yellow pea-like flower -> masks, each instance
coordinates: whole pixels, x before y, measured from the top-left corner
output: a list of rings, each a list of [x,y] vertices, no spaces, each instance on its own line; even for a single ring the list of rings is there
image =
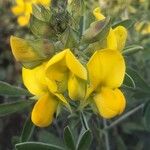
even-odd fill
[[[100,20],[98,21],[105,19],[105,17],[101,12],[101,11],[100,7],[98,7],[93,10],[93,14],[97,20]]]
[[[32,69],[28,69],[24,68],[22,70],[22,75],[24,84],[29,91],[38,98],[38,99],[32,111],[32,114],[31,118],[33,123],[37,126],[41,127],[45,127],[52,123],[53,118],[55,111],[56,113],[58,103],[63,103],[64,105],[69,107],[67,102],[63,95],[57,93],[53,93],[50,91],[49,91],[48,87],[49,81],[48,83],[45,74],[45,67],[47,63],[48,62],[46,62],[41,65]]]
[[[50,59],[47,64],[46,69],[46,77],[50,80],[49,89],[53,91],[53,92],[57,92],[62,93],[66,91],[68,87],[69,94],[71,98],[75,99],[79,98],[80,100],[80,96],[83,97],[80,91],[74,89],[76,88],[72,85],[73,83],[77,86],[80,87],[80,84],[83,88],[82,82],[81,84],[79,83],[81,80],[86,81],[87,79],[87,72],[85,68],[84,67],[73,54],[70,50],[71,49],[67,49],[57,54]]]
[[[137,31],[142,34],[144,35],[149,34],[150,34],[150,22],[146,22],[146,24],[143,20],[143,22],[137,22],[135,25],[135,27],[136,31]]]
[[[125,27],[121,26],[117,26],[116,28],[112,29],[111,28],[107,38],[107,48],[112,49],[113,49],[117,50],[122,51],[125,46],[126,41],[127,37],[127,31]]]
[[[86,95],[86,100],[90,95],[91,93],[95,93],[94,94],[93,100],[98,110],[99,114],[105,118],[111,118],[122,113],[125,107],[125,99],[122,92],[118,89],[121,85],[123,81],[125,74],[125,68],[126,68],[124,59],[120,52],[116,50],[108,49],[102,49],[104,50],[99,50],[95,52],[89,61],[87,65],[89,75],[89,79],[90,83],[88,87]]]
[[[41,4],[45,6],[49,6],[51,4],[51,0],[16,0],[16,5],[11,8],[13,14],[17,16],[18,16],[18,20],[17,18],[18,23],[20,26],[24,26],[28,25],[30,18],[30,16],[32,12],[32,4]]]
[[[127,29],[125,27],[121,26],[117,26],[117,27],[113,29],[111,27],[107,37],[107,41],[106,44],[107,42],[106,48],[114,50],[119,50],[119,51],[123,50],[124,47],[126,42],[127,36]],[[93,10],[93,14],[98,21],[105,19],[105,17],[101,12],[101,11],[100,7],[98,7]]]

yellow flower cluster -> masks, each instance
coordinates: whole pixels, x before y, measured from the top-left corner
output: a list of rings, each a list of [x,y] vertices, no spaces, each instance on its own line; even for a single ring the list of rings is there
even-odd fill
[[[135,25],[135,27],[136,31],[144,35],[149,34],[150,34],[150,22],[146,22],[142,21],[143,22],[137,22]]]
[[[32,120],[34,124],[40,127],[45,127],[52,123],[53,117],[57,109],[59,103],[63,104],[69,108],[69,102],[64,95],[67,93],[71,100],[79,100],[85,106],[89,103],[93,103],[96,107],[98,112],[102,117],[107,118],[111,118],[115,116],[119,115],[124,111],[126,103],[125,98],[123,94],[119,88],[123,81],[125,74],[125,62],[123,57],[121,51],[124,47],[127,36],[127,31],[123,26],[119,26],[114,29],[110,29],[109,33],[107,37],[106,48],[104,49],[99,49],[94,53],[85,66],[82,65],[70,49],[66,49],[60,52],[55,55],[50,59],[38,66],[33,69],[27,69],[23,67],[22,71],[22,75],[24,84],[30,92],[38,97],[38,100],[35,105],[32,112]],[[11,37],[11,45],[13,53],[16,58],[17,54],[17,44],[18,39],[15,37]],[[105,18],[101,13],[99,8],[96,8],[93,13],[97,20],[101,20]]]
[[[14,15],[18,16],[18,20],[17,20],[19,25],[21,26],[25,26],[29,23],[31,12],[32,14],[32,4],[41,4],[45,6],[49,6],[51,2],[51,0],[16,0],[16,5],[12,7],[12,11]]]

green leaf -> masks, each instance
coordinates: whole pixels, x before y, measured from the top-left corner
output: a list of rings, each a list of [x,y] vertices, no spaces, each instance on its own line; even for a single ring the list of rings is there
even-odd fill
[[[141,132],[145,130],[145,128],[142,123],[142,120],[139,124],[136,120],[136,122],[126,122],[123,124],[122,125],[122,129],[124,133],[128,134],[132,134],[132,133],[137,131],[141,131]],[[140,118],[139,117],[139,119],[140,119]]]
[[[20,143],[15,145],[16,150],[64,150],[64,149],[56,145],[48,144],[40,142],[23,142],[25,143]]]
[[[82,39],[81,43],[89,43],[87,44],[93,43],[99,41],[103,41],[106,37],[110,29],[110,18],[106,18],[106,19],[99,21],[97,21],[93,22],[87,30],[85,30],[85,33],[84,31],[81,41]]]
[[[13,86],[5,82],[1,81],[0,82],[0,95],[5,96],[17,97],[25,95],[26,96],[31,96],[31,94],[27,91],[26,90],[19,87]]]
[[[64,147],[64,144],[62,140],[58,137],[52,133],[45,130],[40,130],[40,132],[38,134],[38,138],[40,142],[48,143],[49,144],[58,145],[62,147]]]
[[[90,129],[89,128],[88,124],[87,119],[83,112],[80,113],[81,124],[82,122],[82,127],[86,130]]]
[[[75,150],[75,145],[74,138],[70,129],[68,125],[64,130],[64,140],[67,147],[71,150]]]
[[[133,54],[144,49],[142,46],[136,45],[130,45],[132,46],[125,47],[125,48],[122,53],[126,55]]]
[[[74,30],[72,28],[68,27],[64,32],[61,37],[61,42],[62,42],[64,46],[64,50],[66,48],[71,48],[75,46],[75,44],[76,46],[79,40],[78,37],[78,33]]]
[[[127,150],[127,148],[121,136],[117,135],[115,139],[116,141],[116,146],[118,150]]]
[[[34,35],[38,36],[36,37],[41,37],[48,38],[55,35],[56,37],[55,33],[56,34],[54,29],[49,25],[45,22],[38,19],[32,15],[31,14],[30,25],[30,29]]]
[[[150,102],[149,102],[145,105],[144,112],[144,120],[145,126],[149,131],[150,129]]]
[[[32,105],[34,101],[32,100],[25,100],[23,101],[18,101],[10,103],[1,104],[0,107],[0,117],[8,115],[16,112],[21,111],[26,108]]]
[[[90,130],[87,130],[81,134],[78,140],[77,145],[77,150],[88,150],[91,144],[92,140],[92,135]]]
[[[127,20],[120,21],[116,23],[113,25],[112,24],[112,28],[114,28],[118,26],[123,26],[128,29],[132,27],[134,25],[135,21],[136,20],[130,19],[125,19]]]
[[[31,117],[29,116],[26,121],[24,126],[23,129],[21,136],[21,142],[25,142],[29,140],[31,137],[33,133],[35,127],[31,120]]]
[[[136,90],[142,91],[146,93],[149,93],[150,89],[149,85],[145,82],[143,78],[134,70],[130,68],[127,68],[126,71],[127,73],[134,81],[135,86]],[[125,81],[124,84],[126,85]]]
[[[67,7],[68,11],[74,19],[74,21],[75,19],[78,25],[79,22],[81,17],[84,13],[85,8],[85,4],[83,0],[72,0],[70,4],[69,6],[68,4],[68,9]],[[78,12],[77,10],[78,7]]]
[[[124,85],[132,88],[136,88],[136,86],[133,78],[127,73],[125,74]]]
[[[45,22],[49,22],[51,18],[52,14],[50,11],[51,10],[46,9],[43,5],[39,5],[38,3],[38,5],[34,4],[33,6],[32,4],[32,9],[33,13],[32,14],[38,19]]]

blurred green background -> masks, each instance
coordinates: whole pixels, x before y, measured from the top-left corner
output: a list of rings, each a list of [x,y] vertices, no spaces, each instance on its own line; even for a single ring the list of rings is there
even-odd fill
[[[150,106],[149,102],[150,98],[150,89],[149,91],[145,89],[146,86],[150,86],[150,29],[150,4],[149,0],[101,0],[97,1],[91,0],[86,0],[88,6],[91,10],[96,7],[100,5],[103,13],[111,16],[114,24],[119,21],[126,19],[130,19],[134,22],[132,26],[128,29],[129,33],[127,45],[139,45],[143,47],[143,50],[137,52],[132,54],[126,55],[125,56],[127,66],[137,71],[134,73],[132,72],[134,83],[135,81],[138,90],[134,90],[128,89],[123,87],[124,91],[126,94],[127,103],[127,107],[126,112],[131,109],[144,103],[145,105],[144,109],[140,109],[117,125],[109,130],[109,134],[110,150],[149,150],[150,144]],[[11,52],[9,41],[10,35],[15,35],[21,37],[25,37],[30,35],[30,30],[26,27],[22,28],[17,24],[16,17],[12,14],[11,10],[11,6],[14,4],[14,0],[0,0],[0,80],[4,81],[16,86],[23,87],[21,79],[21,65],[15,61],[13,56]],[[31,108],[28,108],[28,110],[22,110],[21,112],[13,114],[0,118],[0,150],[11,150],[14,148],[14,144],[19,141],[23,126],[30,113]],[[63,136],[63,129],[69,122],[69,118],[68,120],[67,115],[64,111],[59,117],[49,128],[43,129],[35,128],[34,133],[31,140],[57,144],[62,146],[62,140],[60,140]],[[93,132],[93,140],[90,150],[105,150],[104,140],[99,133],[98,127],[96,125],[99,119],[94,113],[90,118],[89,124],[90,128]],[[12,98],[8,97],[0,96],[0,104],[4,103],[19,100],[18,98]],[[26,99],[23,96],[22,99]],[[112,122],[113,120],[107,121]]]

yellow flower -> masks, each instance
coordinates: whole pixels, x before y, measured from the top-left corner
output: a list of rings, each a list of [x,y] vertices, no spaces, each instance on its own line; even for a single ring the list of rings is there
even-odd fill
[[[67,89],[68,87],[68,91],[70,98],[71,98],[74,100],[78,100],[83,98],[85,94],[86,82],[85,82],[87,79],[87,72],[85,68],[83,66],[72,53],[69,49],[67,49],[57,54],[51,59],[49,61],[47,64],[46,69],[46,76],[49,80],[49,89],[54,92],[64,93]]]
[[[39,3],[45,6],[49,6],[51,2],[51,0],[37,0],[37,3]]]
[[[68,105],[67,101],[65,99],[61,94],[53,93],[48,89],[47,81],[45,75],[45,67],[47,63],[48,62],[46,62],[41,65],[33,69],[29,69],[23,68],[22,71],[22,75],[24,84],[29,91],[38,98],[38,100],[34,106],[34,109],[33,107],[31,118],[34,124],[40,127],[45,127],[52,123],[54,114],[56,112],[59,102],[61,102],[65,105]]]
[[[127,31],[125,27],[121,26],[117,26],[116,28],[112,29],[110,29],[110,31],[107,37],[107,48],[112,49],[113,49],[117,50],[122,51],[125,45],[125,44],[127,37]]]
[[[150,22],[145,23],[144,21],[142,22],[137,22],[135,25],[135,27],[136,31],[137,31],[144,35],[146,34],[150,34]]]
[[[44,1],[40,0],[16,0],[16,5],[11,8],[12,11],[14,15],[18,16],[18,19],[17,20],[19,25],[21,26],[25,26],[29,23],[31,12],[32,14],[32,4],[41,4],[45,6],[49,6],[51,1],[52,0],[42,0]]]
[[[89,74],[89,78],[90,84],[87,90],[87,93],[86,98],[88,98],[92,92],[93,94],[93,100],[95,103],[98,110],[99,114],[105,118],[111,118],[122,113],[125,107],[126,102],[122,92],[118,89],[121,85],[123,81],[125,73],[125,64],[124,59],[120,52],[116,50],[106,49],[102,49],[104,50],[100,50],[96,51],[89,61],[87,65],[88,70]]]
[[[100,7],[96,7],[93,11],[93,14],[97,20],[101,20],[105,19],[105,17],[101,12],[101,11]]]
[[[117,27],[113,29],[111,28],[107,37],[107,45],[106,47],[110,49],[120,50],[120,51],[124,49],[122,48],[124,48],[127,37],[127,31],[125,27],[121,26],[117,26]],[[93,14],[98,21],[105,19],[105,17],[101,12],[100,7],[98,7],[93,10]]]

